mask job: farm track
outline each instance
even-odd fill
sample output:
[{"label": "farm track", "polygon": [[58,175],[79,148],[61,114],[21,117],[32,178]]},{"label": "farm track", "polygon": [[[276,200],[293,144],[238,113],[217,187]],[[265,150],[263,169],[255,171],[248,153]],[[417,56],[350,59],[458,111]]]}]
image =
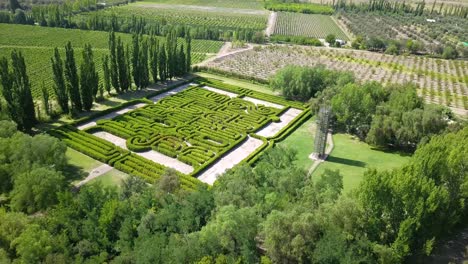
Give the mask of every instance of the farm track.
[{"label": "farm track", "polygon": [[230,56],[253,49],[254,45],[248,43],[246,48],[236,49],[231,50],[232,44],[231,42],[226,42],[220,50],[218,54],[215,56],[208,59],[195,65],[196,66],[205,66],[211,62],[215,62],[216,61],[227,57]]},{"label": "farm track", "polygon": [[273,33],[275,29],[277,18],[277,12],[271,12],[269,17],[267,27],[265,33],[267,37],[270,37]]}]

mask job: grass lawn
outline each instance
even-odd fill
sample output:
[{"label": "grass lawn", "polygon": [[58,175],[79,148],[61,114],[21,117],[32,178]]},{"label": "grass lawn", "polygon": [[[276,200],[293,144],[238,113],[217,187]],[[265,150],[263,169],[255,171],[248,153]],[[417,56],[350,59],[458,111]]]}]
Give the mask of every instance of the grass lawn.
[{"label": "grass lawn", "polygon": [[284,140],[277,145],[285,147],[293,148],[297,150],[297,158],[296,165],[301,168],[304,168],[304,170],[308,170],[313,163],[309,156],[313,151],[314,145],[315,127],[315,116],[307,121],[298,128],[290,135]]},{"label": "grass lawn", "polygon": [[313,172],[312,177],[318,178],[323,173],[325,169],[329,169],[334,170],[339,169],[343,176],[344,190],[348,191],[358,186],[362,179],[363,175],[367,168],[375,168],[380,170],[384,170],[399,167],[405,163],[410,159],[409,155],[402,154],[394,152],[386,152],[374,149],[367,144],[358,140],[347,134],[333,134],[334,144],[334,149],[328,159],[323,163]]},{"label": "grass lawn", "polygon": [[77,167],[84,171],[88,173],[93,169],[103,164],[103,163],[93,159],[88,156],[81,153],[71,148],[67,148],[66,156],[67,156],[69,164],[75,167]]},{"label": "grass lawn", "polygon": [[201,77],[214,79],[219,80],[225,83],[243,88],[249,89],[254,91],[261,92],[267,94],[274,95],[278,95],[278,93],[272,90],[269,86],[256,84],[249,82],[222,76],[214,74],[201,72],[194,73]]},{"label": "grass lawn", "polygon": [[120,188],[121,185],[124,179],[128,178],[128,174],[125,173],[115,169],[112,169],[112,170],[94,179],[87,183],[88,184],[101,183],[104,187],[113,186]]}]

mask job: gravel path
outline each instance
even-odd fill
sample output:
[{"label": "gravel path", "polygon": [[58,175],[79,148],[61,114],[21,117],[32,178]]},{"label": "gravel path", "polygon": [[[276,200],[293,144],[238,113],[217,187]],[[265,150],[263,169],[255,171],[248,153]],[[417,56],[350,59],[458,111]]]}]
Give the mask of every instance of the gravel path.
[{"label": "gravel path", "polygon": [[[106,119],[112,119],[116,117],[117,116],[124,114],[128,112],[142,107],[148,105],[144,103],[140,103],[138,104],[129,106],[125,108],[108,114],[98,118],[92,120],[77,127],[80,131],[81,130],[91,127],[96,126],[96,122],[97,120]],[[169,91],[153,97],[148,99],[154,102],[156,102],[163,98],[176,94],[181,91],[195,84],[191,83],[189,83],[176,88]]]},{"label": "gravel path", "polygon": [[201,174],[198,178],[201,181],[211,185],[215,182],[217,178],[221,175],[227,170],[232,168],[239,163],[249,155],[257,149],[263,145],[263,141],[252,137],[248,137],[246,141],[219,160],[210,168]]},{"label": "gravel path", "polygon": [[285,107],[285,106],[269,102],[253,98],[249,97],[244,97],[243,100],[249,101],[257,105],[263,105],[269,107],[280,109],[286,108]]},{"label": "gravel path", "polygon": [[276,12],[271,12],[268,20],[267,27],[265,31],[265,35],[266,33],[267,37],[270,37],[272,35],[275,29],[277,18],[278,13]]},{"label": "gravel path", "polygon": [[232,98],[234,98],[238,96],[238,94],[230,92],[225,91],[220,89],[214,88],[208,86],[204,86],[203,88],[210,91],[220,94],[226,95]]},{"label": "gravel path", "polygon": [[74,185],[78,188],[90,181],[112,170],[114,168],[106,164],[104,164],[100,166],[92,170],[87,177],[83,180]]},{"label": "gravel path", "polygon": [[232,49],[232,43],[230,42],[226,42],[220,50],[217,55],[195,65],[196,66],[205,66],[209,63],[211,62],[215,62],[221,59],[243,52],[253,49],[254,45],[250,44],[245,44],[248,46],[244,48],[234,49]]},{"label": "gravel path", "polygon": [[92,121],[86,123],[79,126],[78,127],[79,130],[82,130],[91,127],[95,126],[97,120],[106,119],[111,119],[115,117],[126,113],[132,110],[140,108],[146,105],[145,103],[141,103],[134,105],[126,107],[126,108],[113,112],[103,116],[92,120]]},{"label": "gravel path", "polygon": [[267,126],[256,132],[256,134],[265,137],[271,137],[278,133],[281,129],[285,127],[296,117],[303,111],[294,108],[290,108],[284,113],[280,116],[280,122],[276,123],[272,122]]},{"label": "gravel path", "polygon": [[[176,159],[167,156],[155,151],[151,150],[146,152],[132,152],[147,159],[163,165],[174,169],[185,174],[190,174],[194,170],[193,167],[186,164]],[[127,149],[126,140],[106,132],[97,132],[93,134],[93,135],[108,141],[124,149]]]}]

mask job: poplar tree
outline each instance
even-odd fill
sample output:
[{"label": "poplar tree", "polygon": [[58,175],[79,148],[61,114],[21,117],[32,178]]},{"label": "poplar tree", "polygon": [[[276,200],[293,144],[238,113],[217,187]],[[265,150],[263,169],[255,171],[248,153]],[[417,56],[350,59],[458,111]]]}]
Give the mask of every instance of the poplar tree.
[{"label": "poplar tree", "polygon": [[139,68],[140,74],[140,88],[146,88],[149,84],[150,81],[149,78],[148,57],[148,44],[147,40],[143,40],[141,44],[141,46],[139,50]]},{"label": "poplar tree", "polygon": [[150,40],[150,49],[149,53],[150,63],[150,70],[153,81],[155,84],[158,80],[158,64],[159,56],[159,45],[157,39],[152,36]]},{"label": "poplar tree", "polygon": [[81,76],[80,80],[81,84],[81,96],[84,110],[88,111],[91,110],[93,104],[93,100],[97,92],[98,88],[99,77],[96,71],[93,57],[92,48],[90,44],[86,44],[83,51],[83,61],[81,65],[80,72]]},{"label": "poplar tree", "polygon": [[76,64],[74,54],[74,50],[72,46],[70,40],[65,47],[66,56],[65,65],[65,69],[66,83],[69,96],[71,103],[71,111],[73,112],[78,111],[82,111],[83,108],[82,103],[82,99],[80,95],[80,83]]},{"label": "poplar tree", "polygon": [[129,87],[129,83],[130,81],[128,69],[129,67],[127,64],[127,60],[124,47],[121,38],[119,37],[117,41],[116,56],[117,56],[118,76],[119,84],[118,86],[120,87],[121,91],[127,91]]},{"label": "poplar tree", "polygon": [[103,58],[102,65],[103,69],[104,85],[105,89],[108,93],[110,96],[111,90],[111,81],[110,77],[109,60],[109,56],[107,55],[106,54]]},{"label": "poplar tree", "polygon": [[24,58],[21,52],[13,50],[11,54],[12,64],[12,69],[10,72],[8,61],[5,57],[0,60],[0,75],[3,88],[2,92],[6,102],[7,102],[7,109],[12,120],[16,122],[20,130],[26,131],[30,131],[33,126],[37,123],[34,102],[32,97],[31,88]]},{"label": "poplar tree", "polygon": [[185,74],[186,72],[186,63],[185,61],[186,59],[184,45],[181,45],[178,53],[177,60],[177,67],[178,71],[177,72],[177,76],[181,76]]},{"label": "poplar tree", "polygon": [[133,50],[132,51],[132,73],[134,82],[137,88],[140,88],[141,84],[140,85],[141,75],[141,69],[140,64],[141,64],[139,56],[140,55],[139,48],[140,47],[139,40],[139,35],[135,34],[133,34],[132,39]]},{"label": "poplar tree", "polygon": [[185,61],[186,67],[185,71],[186,73],[190,72],[191,68],[192,61],[191,54],[191,38],[190,31],[189,29],[186,33],[185,37],[186,45],[186,57]]},{"label": "poplar tree", "polygon": [[63,113],[69,113],[69,108],[68,103],[69,99],[67,89],[65,83],[63,68],[63,63],[59,52],[57,48],[54,49],[54,55],[51,59],[53,72],[54,85],[53,87],[57,102],[61,109]]},{"label": "poplar tree", "polygon": [[120,85],[119,70],[117,58],[117,45],[116,41],[115,34],[112,30],[109,35],[109,40],[110,60],[110,66],[109,70],[111,82],[112,85],[118,94],[121,90]]},{"label": "poplar tree", "polygon": [[159,67],[159,74],[161,81],[166,81],[167,77],[167,60],[165,44],[164,43],[160,46],[159,53],[158,65]]}]

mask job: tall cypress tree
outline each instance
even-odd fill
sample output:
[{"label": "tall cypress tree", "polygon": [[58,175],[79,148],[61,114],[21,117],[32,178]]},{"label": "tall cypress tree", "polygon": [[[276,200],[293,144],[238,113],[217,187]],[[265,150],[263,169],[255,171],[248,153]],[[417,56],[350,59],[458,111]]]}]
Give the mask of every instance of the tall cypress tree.
[{"label": "tall cypress tree", "polygon": [[126,78],[127,90],[132,88],[132,84],[130,60],[130,48],[128,44],[126,45],[125,54],[125,63],[127,76]]},{"label": "tall cypress tree", "polygon": [[140,48],[139,39],[139,35],[135,34],[133,34],[132,39],[133,48],[132,53],[132,71],[133,79],[135,84],[139,89],[141,86],[141,69],[140,65],[141,63],[139,59],[139,46]]},{"label": "tall cypress tree", "polygon": [[128,69],[129,67],[125,52],[125,49],[122,41],[120,37],[119,37],[117,41],[117,49],[116,49],[118,72],[119,85],[120,89],[124,92],[128,90],[130,85],[129,84],[130,82]]},{"label": "tall cypress tree", "polygon": [[167,60],[165,44],[164,43],[160,46],[158,63],[159,69],[159,74],[161,81],[165,81],[167,78]]},{"label": "tall cypress tree", "polygon": [[186,72],[186,63],[185,61],[186,59],[184,45],[181,45],[179,50],[177,58],[178,58],[178,63],[177,67],[178,71],[178,76],[183,76]]},{"label": "tall cypress tree", "polygon": [[159,47],[158,41],[152,36],[150,40],[150,52],[149,50],[150,56],[150,70],[153,81],[155,84],[158,80],[158,73]]},{"label": "tall cypress tree", "polygon": [[120,86],[119,69],[117,57],[117,45],[116,41],[115,34],[112,30],[109,35],[109,40],[110,60],[110,77],[112,85],[118,94],[121,91]]},{"label": "tall cypress tree", "polygon": [[24,109],[23,123],[25,131],[29,131],[37,122],[34,103],[32,95],[31,88],[24,58],[21,52],[17,53],[13,51],[12,55],[13,73],[16,78],[20,92],[21,96],[20,104]]},{"label": "tall cypress tree", "polygon": [[0,60],[0,76],[3,89],[1,90],[4,98],[6,102],[6,109],[8,114],[11,119],[15,121],[19,119],[17,111],[19,101],[17,101],[13,85],[13,77],[9,69],[9,63],[6,57],[2,57]]},{"label": "tall cypress tree", "polygon": [[54,82],[54,86],[53,86],[56,97],[57,102],[61,109],[63,113],[69,113],[69,108],[68,104],[69,98],[65,82],[63,68],[63,63],[59,52],[57,48],[55,48],[54,53],[54,57],[51,58],[53,72]]},{"label": "tall cypress tree", "polygon": [[70,40],[65,47],[66,56],[65,65],[65,72],[67,88],[72,107],[71,108],[72,112],[78,111],[82,111],[83,108],[82,103],[82,99],[80,95],[80,83],[76,64],[74,54],[74,50],[72,46]]},{"label": "tall cypress tree", "polygon": [[98,83],[99,79],[98,75],[96,71],[93,57],[92,48],[90,44],[86,44],[83,51],[83,59],[80,70],[81,78],[80,77],[81,89],[81,96],[84,110],[88,111],[92,109],[93,100],[98,89]]},{"label": "tall cypress tree", "polygon": [[186,60],[185,58],[186,67],[185,71],[186,73],[190,72],[191,68],[192,61],[191,54],[191,37],[190,30],[187,30],[185,37],[186,45]]},{"label": "tall cypress tree", "polygon": [[140,74],[140,88],[146,88],[149,84],[149,78],[148,57],[148,44],[147,40],[143,40],[141,44],[141,46],[139,50],[139,64],[140,70],[139,68]]},{"label": "tall cypress tree", "polygon": [[3,90],[3,94],[6,101],[10,116],[17,124],[19,129],[25,131],[30,131],[33,126],[37,123],[34,102],[32,97],[31,88],[24,58],[20,52],[13,50],[11,54],[12,64],[12,71],[9,70],[8,60],[4,57],[0,62],[0,75],[2,79]]},{"label": "tall cypress tree", "polygon": [[105,90],[108,92],[109,96],[111,92],[111,81],[110,76],[109,61],[109,57],[110,56],[106,55],[103,57],[102,66],[103,68],[104,86]]}]

